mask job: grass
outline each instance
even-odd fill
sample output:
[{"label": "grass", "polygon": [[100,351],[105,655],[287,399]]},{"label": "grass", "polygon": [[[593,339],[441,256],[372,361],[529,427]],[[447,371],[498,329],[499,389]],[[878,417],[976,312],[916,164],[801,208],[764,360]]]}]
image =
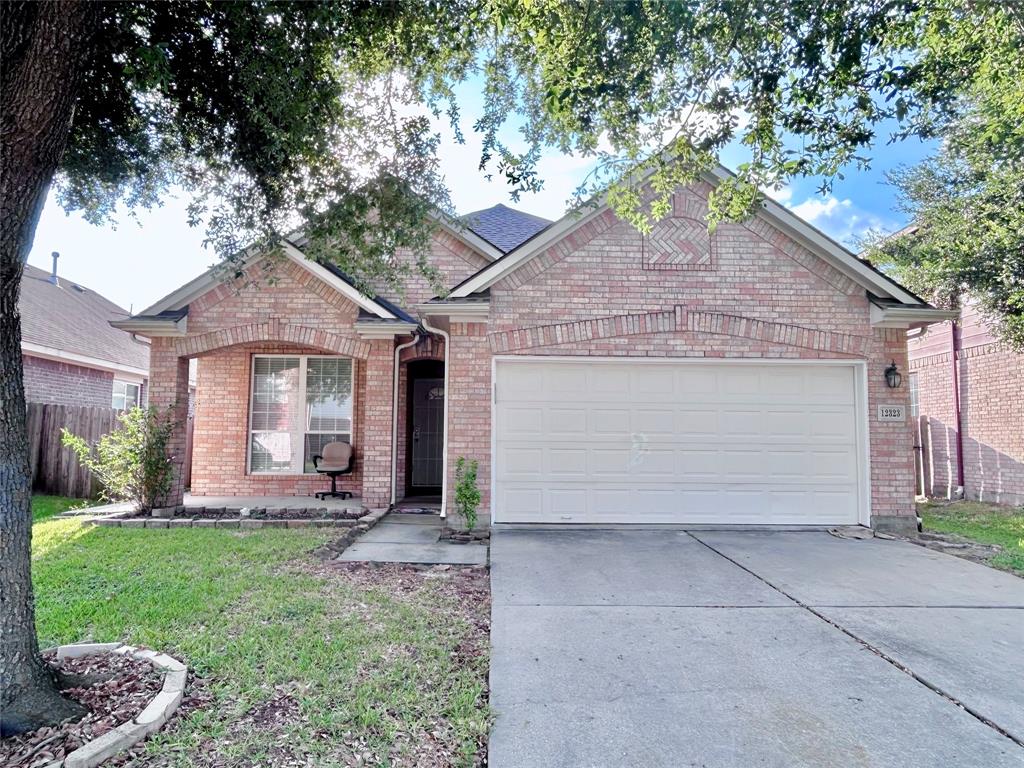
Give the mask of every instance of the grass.
[{"label": "grass", "polygon": [[70,498],[59,496],[34,495],[31,501],[33,522],[39,522],[70,509],[81,508],[91,506],[97,502],[91,500]]},{"label": "grass", "polygon": [[918,509],[923,519],[925,529],[945,533],[955,534],[981,543],[999,545],[1003,550],[989,561],[991,565],[1024,576],[1024,507],[1007,507],[973,501],[960,501],[951,503],[927,502],[920,504]]},{"label": "grass", "polygon": [[167,651],[187,661],[213,699],[149,741],[137,764],[176,766],[311,765],[479,765],[490,719],[486,703],[487,652],[486,648],[487,594],[470,601],[455,591],[456,579],[470,576],[402,570],[347,571],[318,564],[307,552],[331,537],[322,528],[245,532],[217,529],[143,530],[89,527],[74,518],[44,520],[33,527],[33,566],[41,647],[80,640],[121,641]]}]

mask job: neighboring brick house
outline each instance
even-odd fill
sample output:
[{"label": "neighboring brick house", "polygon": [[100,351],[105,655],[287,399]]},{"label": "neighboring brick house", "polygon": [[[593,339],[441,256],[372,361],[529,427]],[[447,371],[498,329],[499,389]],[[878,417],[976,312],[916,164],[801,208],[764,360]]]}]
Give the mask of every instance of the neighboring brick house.
[{"label": "neighboring brick house", "polygon": [[960,320],[932,326],[922,333],[912,332],[908,341],[913,415],[919,418],[918,444],[921,450],[918,487],[925,495],[942,498],[965,498],[1015,505],[1024,504],[1024,354],[1015,352],[994,338],[976,306],[969,301],[964,304]]},{"label": "neighboring brick house", "polygon": [[356,472],[341,483],[373,507],[441,492],[450,511],[456,458],[478,460],[483,514],[496,523],[547,522],[867,525],[900,530],[915,529],[913,440],[908,413],[909,387],[888,388],[884,372],[892,361],[907,375],[906,331],[954,316],[933,308],[771,200],[747,223],[723,223],[710,236],[705,223],[707,194],[728,172],[720,170],[675,194],[673,213],[644,237],[602,205],[552,223],[500,206],[470,215],[463,225],[439,219],[432,260],[452,290],[441,300],[415,280],[404,297],[365,295],[337,270],[305,258],[302,241],[283,241],[272,285],[261,279],[268,259],[255,255],[245,277],[229,283],[208,272],[117,327],[152,337],[152,402],[185,408],[188,362],[199,358],[192,489],[198,495],[308,494],[326,488],[327,480],[313,473],[311,457],[327,442],[348,441],[355,448]]},{"label": "neighboring brick house", "polygon": [[57,259],[55,254],[53,271],[49,273],[29,265],[24,266],[19,303],[22,328],[22,352],[26,401],[74,406],[128,407],[145,403],[149,365],[149,344],[127,332],[110,327],[110,321],[127,318],[129,313],[90,289],[57,275]]}]

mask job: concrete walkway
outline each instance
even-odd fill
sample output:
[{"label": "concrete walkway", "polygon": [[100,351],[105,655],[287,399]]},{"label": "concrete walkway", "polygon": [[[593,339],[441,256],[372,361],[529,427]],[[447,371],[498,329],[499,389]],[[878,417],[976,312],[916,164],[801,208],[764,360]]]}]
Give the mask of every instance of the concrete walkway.
[{"label": "concrete walkway", "polygon": [[791,768],[798,766],[1023,766],[1024,757],[1024,579],[898,541],[840,539],[818,532],[554,531],[497,531],[492,542],[492,632],[491,703],[497,716],[490,743],[489,764],[493,768],[553,766],[749,766]]},{"label": "concrete walkway", "polygon": [[480,544],[460,544],[439,540],[442,524],[441,518],[437,515],[389,513],[378,524],[345,550],[338,559],[343,561],[364,562],[384,562],[426,564],[485,565],[487,561],[487,546]]}]

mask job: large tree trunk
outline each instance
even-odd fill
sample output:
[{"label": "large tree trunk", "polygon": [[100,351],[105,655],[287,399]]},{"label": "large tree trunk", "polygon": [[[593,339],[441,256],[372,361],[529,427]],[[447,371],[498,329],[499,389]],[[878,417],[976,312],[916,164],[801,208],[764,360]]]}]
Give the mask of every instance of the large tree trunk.
[{"label": "large tree trunk", "polygon": [[30,568],[31,521],[29,464],[18,305],[20,281],[48,189],[68,141],[78,86],[98,25],[101,5],[68,0],[53,2],[5,2],[0,10],[0,199],[0,601],[0,734],[9,735],[84,714],[84,707],[61,696],[53,676],[39,656]]}]

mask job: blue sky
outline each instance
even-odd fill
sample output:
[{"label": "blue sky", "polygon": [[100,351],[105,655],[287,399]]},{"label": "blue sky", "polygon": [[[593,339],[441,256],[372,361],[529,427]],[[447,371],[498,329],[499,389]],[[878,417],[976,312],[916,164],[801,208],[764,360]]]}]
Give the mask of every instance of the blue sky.
[{"label": "blue sky", "polygon": [[[168,198],[160,209],[138,212],[138,223],[123,213],[117,226],[94,227],[75,214],[67,215],[50,196],[43,213],[28,262],[49,271],[52,251],[61,252],[59,274],[86,286],[122,306],[138,312],[207,269],[216,259],[212,251],[203,248],[204,231],[188,227],[185,197]],[[874,148],[872,167],[866,171],[850,170],[826,197],[818,195],[819,179],[798,179],[772,196],[846,246],[853,247],[859,237],[872,228],[891,232],[906,224],[904,215],[896,210],[893,189],[885,184],[885,172],[901,165],[912,165],[927,155],[932,146],[911,139],[895,145],[884,145]],[[588,160],[548,153],[538,165],[545,185],[540,193],[523,195],[517,203],[510,202],[508,188],[498,180],[488,181],[477,169],[481,145],[472,132],[472,123],[480,104],[470,83],[460,93],[466,145],[456,145],[449,130],[442,128],[441,162],[456,210],[461,214],[501,202],[552,220],[564,214],[570,195],[593,164]],[[721,159],[726,166],[733,167],[744,159],[739,149],[729,148]]]}]

